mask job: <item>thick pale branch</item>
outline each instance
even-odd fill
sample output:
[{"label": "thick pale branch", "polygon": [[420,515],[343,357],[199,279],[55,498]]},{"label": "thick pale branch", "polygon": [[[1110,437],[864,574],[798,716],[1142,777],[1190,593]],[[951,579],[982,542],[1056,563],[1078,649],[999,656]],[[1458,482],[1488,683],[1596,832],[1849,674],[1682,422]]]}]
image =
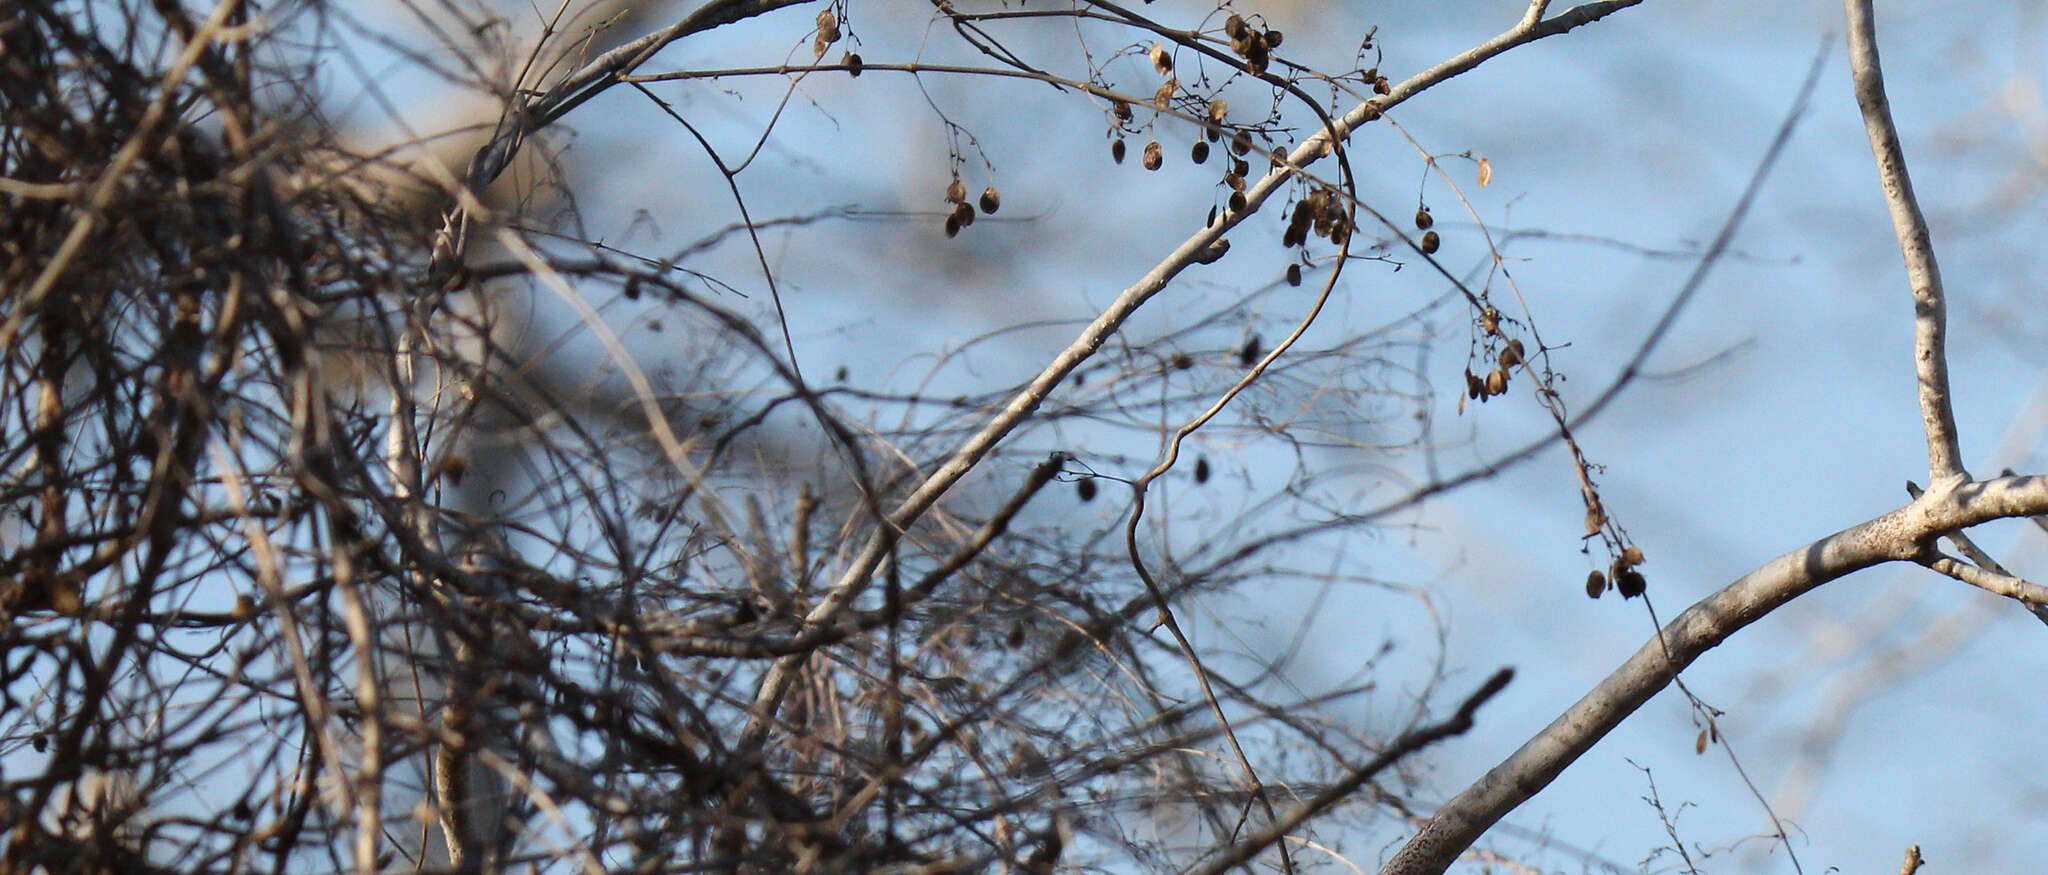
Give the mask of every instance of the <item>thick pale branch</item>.
[{"label": "thick pale branch", "polygon": [[1615,671],[1519,749],[1443,806],[1383,869],[1382,875],[1411,875],[1442,872],[1498,820],[1548,785],[1562,770],[1673,680],[1686,666],[1742,628],[1789,601],[1829,581],[1883,562],[1920,559],[1932,542],[1945,534],[1994,519],[2037,515],[2048,509],[2048,477],[2030,476],[1935,487],[1912,504],[1784,554],[1683,611]]},{"label": "thick pale branch", "polygon": [[1885,89],[1875,35],[1871,0],[1845,0],[1854,90],[1872,146],[1881,184],[1904,258],[1915,304],[1915,353],[1919,400],[1929,448],[1931,478],[1935,481],[1967,479],[1962,465],[1952,405],[1945,348],[1946,313],[1945,294],[1927,223],[1916,199]]}]

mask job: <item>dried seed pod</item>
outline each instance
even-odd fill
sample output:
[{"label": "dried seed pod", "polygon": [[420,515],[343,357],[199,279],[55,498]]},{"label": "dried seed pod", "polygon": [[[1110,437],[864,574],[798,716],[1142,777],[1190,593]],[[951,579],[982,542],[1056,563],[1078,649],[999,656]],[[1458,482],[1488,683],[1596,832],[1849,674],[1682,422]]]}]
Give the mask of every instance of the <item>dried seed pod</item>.
[{"label": "dried seed pod", "polygon": [[1119,138],[1113,141],[1111,148],[1111,155],[1114,163],[1121,164],[1124,159],[1126,151],[1126,145],[1123,139]]},{"label": "dried seed pod", "polygon": [[1709,736],[1709,731],[1703,728],[1699,732],[1696,740],[1695,749],[1696,755],[1703,755],[1707,749]]},{"label": "dried seed pod", "polygon": [[1208,461],[1205,456],[1198,458],[1194,471],[1194,478],[1197,485],[1204,484],[1210,479],[1211,473],[1211,469]]},{"label": "dried seed pod", "polygon": [[1440,237],[1438,233],[1432,230],[1424,233],[1420,241],[1420,251],[1426,255],[1435,253],[1440,248]]},{"label": "dried seed pod", "polygon": [[1338,218],[1331,222],[1329,238],[1334,245],[1343,246],[1347,243],[1355,227],[1346,219]]},{"label": "dried seed pod", "polygon": [[1643,551],[1638,546],[1630,545],[1624,551],[1621,558],[1623,562],[1631,567],[1642,564],[1646,561]]},{"label": "dried seed pod", "polygon": [[1232,153],[1241,156],[1249,152],[1253,144],[1251,132],[1244,130],[1239,130],[1233,135],[1230,146]]},{"label": "dried seed pod", "polygon": [[1376,94],[1383,95],[1390,95],[1391,89],[1389,80],[1384,76],[1378,76],[1374,83],[1373,89]]},{"label": "dried seed pod", "polygon": [[1234,213],[1241,213],[1246,209],[1248,202],[1242,191],[1234,191],[1230,196],[1228,201],[1230,210]]},{"label": "dried seed pod", "polygon": [[945,221],[945,231],[946,235],[949,239],[957,236],[961,228],[960,224],[954,216],[949,214]]},{"label": "dried seed pod", "polygon": [[1262,353],[1262,338],[1257,334],[1253,334],[1247,339],[1238,352],[1239,361],[1242,366],[1249,367],[1257,361]]},{"label": "dried seed pod", "polygon": [[979,199],[979,206],[984,213],[991,214],[996,213],[1000,206],[1000,195],[995,186],[991,185],[986,187]]},{"label": "dried seed pod", "polygon": [[1247,30],[1245,21],[1240,15],[1232,14],[1226,21],[1224,27],[1225,34],[1234,40],[1240,38]]},{"label": "dried seed pod", "polygon": [[1597,569],[1590,572],[1586,581],[1585,588],[1588,597],[1597,599],[1603,594],[1607,586],[1606,576]]},{"label": "dried seed pod", "polygon": [[1464,373],[1467,386],[1467,399],[1478,399],[1486,395],[1483,380],[1472,373],[1468,369]]},{"label": "dried seed pod", "polygon": [[832,9],[828,8],[819,12],[816,18],[816,25],[818,33],[818,38],[828,43],[835,42],[840,38],[841,34],[836,16]]},{"label": "dried seed pod", "polygon": [[1224,177],[1223,182],[1235,192],[1242,192],[1246,186],[1245,178],[1241,175],[1234,173],[1229,173]]},{"label": "dried seed pod", "polygon": [[973,206],[965,203],[960,203],[955,207],[952,217],[962,228],[970,227],[975,220],[976,214]]},{"label": "dried seed pod", "polygon": [[[1207,119],[1213,124],[1220,124],[1224,119],[1227,113],[1227,101],[1219,98],[1211,101],[1207,108]],[[1212,134],[1215,129],[1211,128]]]},{"label": "dried seed pod", "polygon": [[1151,141],[1145,147],[1142,160],[1143,166],[1149,171],[1157,171],[1163,164],[1163,152],[1161,144],[1156,141]]},{"label": "dried seed pod", "polygon": [[1194,359],[1185,352],[1175,354],[1171,360],[1171,365],[1174,370],[1180,370],[1184,371],[1192,368]]},{"label": "dried seed pod", "polygon": [[1163,42],[1155,42],[1148,54],[1156,70],[1162,75],[1170,75],[1173,70],[1173,62],[1171,53]]},{"label": "dried seed pod", "polygon": [[1524,362],[1522,343],[1518,340],[1510,340],[1500,352],[1498,358],[1500,365],[1504,368],[1510,368]]},{"label": "dried seed pod", "polygon": [[1263,75],[1267,70],[1270,61],[1269,48],[1263,40],[1255,39],[1249,42],[1245,54],[1247,66],[1253,75]]},{"label": "dried seed pod", "polygon": [[1607,519],[1603,508],[1597,503],[1589,503],[1585,516],[1585,525],[1588,536],[1597,535],[1605,526]]},{"label": "dried seed pod", "polygon": [[956,204],[964,202],[966,198],[966,189],[964,183],[956,177],[951,182],[946,190],[945,198],[947,202]]},{"label": "dried seed pod", "polygon": [[1155,93],[1152,101],[1155,108],[1163,111],[1171,107],[1172,99],[1178,94],[1178,80],[1174,78],[1168,78]]},{"label": "dried seed pod", "polygon": [[1122,123],[1127,123],[1133,120],[1133,112],[1128,102],[1118,99],[1113,101],[1112,105],[1113,113],[1117,120]]},{"label": "dried seed pod", "polygon": [[1488,395],[1502,395],[1507,391],[1508,375],[1506,371],[1497,368],[1487,374],[1485,388]]},{"label": "dried seed pod", "polygon": [[1197,140],[1192,147],[1190,156],[1193,163],[1199,165],[1205,163],[1210,153],[1210,148],[1208,143],[1201,140]]},{"label": "dried seed pod", "polygon": [[1271,167],[1275,168],[1284,167],[1287,163],[1287,154],[1285,149],[1279,146],[1274,146],[1270,153],[1269,162]]},{"label": "dried seed pod", "polygon": [[1616,588],[1626,600],[1643,594],[1646,590],[1646,580],[1642,574],[1632,568],[1622,570],[1616,577]]},{"label": "dried seed pod", "polygon": [[848,69],[850,77],[857,78],[861,75],[863,67],[863,60],[858,53],[849,52],[842,58],[842,65]]},{"label": "dried seed pod", "polygon": [[1287,269],[1286,274],[1286,280],[1289,285],[1293,287],[1299,287],[1302,282],[1302,270],[1300,264],[1290,264]]},{"label": "dried seed pod", "polygon": [[1232,166],[1232,173],[1237,176],[1242,177],[1248,177],[1250,173],[1250,166],[1248,162],[1240,158],[1241,159],[1233,159]]},{"label": "dried seed pod", "polygon": [[1284,32],[1277,30],[1267,30],[1263,36],[1264,41],[1269,48],[1276,49],[1280,47],[1284,40]]},{"label": "dried seed pod", "polygon": [[1489,336],[1498,336],[1500,316],[1499,312],[1495,307],[1487,306],[1482,312],[1480,319],[1482,330]]},{"label": "dried seed pod", "polygon": [[1414,218],[1415,227],[1420,230],[1427,230],[1433,226],[1433,218],[1427,206],[1422,206],[1417,211]]},{"label": "dried seed pod", "polygon": [[1092,478],[1084,478],[1077,481],[1076,489],[1079,499],[1084,503],[1092,501],[1097,492],[1097,485]]},{"label": "dried seed pod", "polygon": [[1302,224],[1290,224],[1283,234],[1282,242],[1284,248],[1291,248],[1297,246],[1304,245],[1306,241],[1307,226]]}]

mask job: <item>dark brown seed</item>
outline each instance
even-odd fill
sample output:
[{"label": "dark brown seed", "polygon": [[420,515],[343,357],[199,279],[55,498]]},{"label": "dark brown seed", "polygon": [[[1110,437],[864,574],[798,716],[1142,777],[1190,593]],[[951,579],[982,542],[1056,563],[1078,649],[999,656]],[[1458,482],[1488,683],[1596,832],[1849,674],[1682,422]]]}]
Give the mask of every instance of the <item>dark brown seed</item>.
[{"label": "dark brown seed", "polygon": [[1523,346],[1519,340],[1511,340],[1500,352],[1498,358],[1500,365],[1504,368],[1510,368],[1523,362]]},{"label": "dark brown seed", "polygon": [[1205,457],[1199,457],[1194,470],[1194,479],[1197,484],[1204,484],[1210,479],[1211,473],[1210,465]]},{"label": "dark brown seed", "polygon": [[1125,142],[1120,138],[1112,142],[1111,151],[1112,158],[1114,163],[1121,164],[1124,159],[1126,148]]},{"label": "dark brown seed", "polygon": [[1482,311],[1481,318],[1481,327],[1487,335],[1491,336],[1499,334],[1499,323],[1500,315],[1497,309],[1489,306]]},{"label": "dark brown seed", "polygon": [[1422,230],[1426,230],[1432,227],[1433,223],[1433,218],[1427,205],[1419,208],[1415,215],[1414,220],[1416,228]]},{"label": "dark brown seed", "polygon": [[1238,38],[1246,31],[1246,24],[1241,16],[1233,14],[1226,21],[1224,28],[1226,35],[1234,39]]},{"label": "dark brown seed", "polygon": [[1132,109],[1128,103],[1120,99],[1113,101],[1113,111],[1116,118],[1121,122],[1130,122],[1133,116]]},{"label": "dark brown seed", "polygon": [[1240,159],[1234,159],[1232,166],[1233,174],[1239,177],[1249,177],[1250,166],[1247,161]]},{"label": "dark brown seed", "polygon": [[1599,598],[1606,589],[1606,579],[1604,574],[1596,569],[1589,573],[1585,586],[1586,594],[1591,598]]},{"label": "dark brown seed", "polygon": [[945,221],[945,231],[946,235],[949,239],[957,236],[961,227],[956,217],[949,215]]},{"label": "dark brown seed", "polygon": [[1300,264],[1290,264],[1286,272],[1286,280],[1290,286],[1297,287],[1301,285],[1302,281],[1302,272]]},{"label": "dark brown seed", "polygon": [[1083,503],[1090,502],[1096,496],[1097,486],[1092,478],[1084,478],[1076,482],[1077,495]]},{"label": "dark brown seed", "polygon": [[1198,140],[1194,144],[1191,151],[1191,158],[1192,162],[1198,165],[1206,162],[1210,152],[1210,148],[1207,142]]},{"label": "dark brown seed", "polygon": [[1502,395],[1507,391],[1508,375],[1506,371],[1500,369],[1496,369],[1487,374],[1485,386],[1487,395]]},{"label": "dark brown seed", "polygon": [[1253,140],[1250,131],[1239,130],[1233,136],[1230,146],[1233,153],[1240,156],[1244,155],[1252,148]]},{"label": "dark brown seed", "polygon": [[1261,337],[1253,333],[1239,350],[1239,361],[1242,366],[1249,367],[1257,361],[1262,353],[1261,342]]},{"label": "dark brown seed", "polygon": [[964,202],[966,197],[966,189],[962,181],[956,178],[948,186],[945,198],[947,202],[956,204]]},{"label": "dark brown seed", "polygon": [[1000,195],[996,188],[992,185],[987,187],[981,195],[979,201],[979,206],[984,213],[991,214],[996,213],[1000,206]]},{"label": "dark brown seed", "polygon": [[1390,82],[1385,76],[1379,76],[1374,83],[1374,90],[1376,94],[1383,95],[1389,95],[1391,92]]},{"label": "dark brown seed", "polygon": [[1305,244],[1306,226],[1296,224],[1289,226],[1283,233],[1283,247],[1290,248]]},{"label": "dark brown seed", "polygon": [[966,203],[960,203],[955,208],[953,215],[954,220],[963,228],[971,226],[975,220],[976,214],[973,206]]},{"label": "dark brown seed", "polygon": [[1269,30],[1264,35],[1264,40],[1268,47],[1276,49],[1281,46],[1284,40],[1284,32],[1277,30]]},{"label": "dark brown seed", "polygon": [[1143,166],[1149,171],[1157,171],[1163,164],[1163,152],[1161,144],[1156,141],[1151,141],[1145,147],[1142,160]]},{"label": "dark brown seed", "polygon": [[1440,248],[1440,237],[1438,233],[1432,230],[1425,232],[1420,241],[1420,249],[1425,254],[1434,254]]},{"label": "dark brown seed", "polygon": [[1467,385],[1467,399],[1477,399],[1485,396],[1484,384],[1479,377],[1467,370],[1464,374]]},{"label": "dark brown seed", "polygon": [[1235,191],[1230,195],[1229,202],[1230,210],[1234,213],[1241,212],[1246,209],[1248,202],[1244,194],[1240,191]]},{"label": "dark brown seed", "polygon": [[855,53],[848,53],[844,58],[843,63],[848,69],[850,77],[858,78],[861,75],[863,66],[863,60],[859,54]]},{"label": "dark brown seed", "polygon": [[1632,568],[1622,570],[1616,578],[1616,587],[1626,600],[1643,594],[1646,590],[1646,580],[1642,574]]},{"label": "dark brown seed", "polygon": [[1172,358],[1171,362],[1172,366],[1175,370],[1187,370],[1191,368],[1193,364],[1192,358],[1187,353],[1176,353]]}]

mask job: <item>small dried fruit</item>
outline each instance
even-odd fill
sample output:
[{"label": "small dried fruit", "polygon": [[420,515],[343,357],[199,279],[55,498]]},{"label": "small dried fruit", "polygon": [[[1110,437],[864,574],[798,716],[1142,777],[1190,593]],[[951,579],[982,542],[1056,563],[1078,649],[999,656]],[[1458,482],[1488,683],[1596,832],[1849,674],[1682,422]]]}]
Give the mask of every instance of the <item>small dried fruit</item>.
[{"label": "small dried fruit", "polygon": [[1523,354],[1524,350],[1522,343],[1518,340],[1510,340],[1506,346],[1500,352],[1498,357],[1500,365],[1504,368],[1510,368],[1524,362]]},{"label": "small dried fruit", "polygon": [[1598,599],[1606,589],[1607,584],[1605,575],[1597,569],[1589,573],[1585,586],[1587,597]]},{"label": "small dried fruit", "polygon": [[1508,375],[1506,371],[1498,368],[1487,374],[1485,387],[1488,395],[1504,395],[1507,389]]},{"label": "small dried fruit", "polygon": [[1633,568],[1625,569],[1616,576],[1616,588],[1626,600],[1642,595],[1646,590],[1646,580],[1642,574]]},{"label": "small dried fruit", "polygon": [[1077,481],[1076,486],[1077,495],[1081,501],[1085,503],[1093,500],[1097,493],[1097,485],[1092,478],[1084,478]]},{"label": "small dried fruit", "polygon": [[1286,281],[1290,286],[1297,287],[1301,285],[1302,281],[1302,272],[1300,264],[1290,264],[1286,272]]},{"label": "small dried fruit", "polygon": [[1151,141],[1145,146],[1142,162],[1144,167],[1149,171],[1157,171],[1163,164],[1163,152],[1161,144],[1157,141]]},{"label": "small dried fruit", "polygon": [[949,239],[957,236],[961,228],[960,224],[954,216],[948,215],[945,221],[945,231],[946,235]]},{"label": "small dried fruit", "polygon": [[1197,484],[1204,484],[1211,478],[1211,468],[1205,456],[1198,458],[1194,471],[1194,479]]},{"label": "small dried fruit", "polygon": [[1233,191],[1229,198],[1228,204],[1230,209],[1233,213],[1241,213],[1247,208],[1248,202],[1242,191]]},{"label": "small dried fruit", "polygon": [[1162,75],[1170,75],[1173,70],[1173,63],[1172,56],[1167,47],[1162,41],[1153,45],[1149,52],[1149,56],[1156,70]]},{"label": "small dried fruit", "polygon": [[1119,122],[1127,123],[1133,120],[1133,112],[1128,102],[1119,99],[1112,102],[1113,113]]},{"label": "small dried fruit", "polygon": [[1376,94],[1383,95],[1390,95],[1391,89],[1389,80],[1384,76],[1378,76],[1374,83],[1374,90]]},{"label": "small dried fruit", "polygon": [[1468,370],[1464,373],[1467,386],[1467,398],[1472,399],[1479,399],[1486,393],[1483,381]]},{"label": "small dried fruit", "polygon": [[[1227,113],[1227,101],[1220,99],[1215,99],[1210,102],[1207,109],[1208,120],[1212,123],[1221,123]],[[1210,128],[1212,135],[1216,133],[1215,128]],[[1212,136],[1212,140],[1217,138]]]},{"label": "small dried fruit", "polygon": [[1493,176],[1493,167],[1489,159],[1481,157],[1478,161],[1477,183],[1481,188],[1489,186]]},{"label": "small dried fruit", "polygon": [[1239,39],[1246,31],[1246,23],[1240,15],[1232,14],[1226,21],[1224,28],[1226,35],[1233,39]]},{"label": "small dried fruit", "polygon": [[1703,728],[1699,732],[1696,740],[1695,749],[1696,755],[1703,755],[1707,749],[1709,734],[1708,730]]},{"label": "small dried fruit", "polygon": [[1230,148],[1234,154],[1241,156],[1249,152],[1253,145],[1252,135],[1249,131],[1239,130],[1232,137]]},{"label": "small dried fruit", "polygon": [[1000,206],[1000,195],[994,185],[987,186],[979,199],[979,206],[984,213],[991,214],[996,213]]},{"label": "small dried fruit", "polygon": [[966,203],[960,203],[955,207],[952,218],[963,228],[971,226],[975,220],[976,214],[973,206]]},{"label": "small dried fruit", "polygon": [[846,67],[850,77],[857,78],[861,75],[863,67],[863,60],[859,54],[850,52],[842,58],[842,65]]},{"label": "small dried fruit", "polygon": [[1199,165],[1205,163],[1210,153],[1210,148],[1208,143],[1204,141],[1198,140],[1193,145],[1190,156],[1193,163]]},{"label": "small dried fruit", "polygon": [[1432,227],[1433,223],[1433,218],[1427,206],[1422,206],[1417,211],[1414,218],[1415,227],[1420,230],[1426,230]]},{"label": "small dried fruit", "polygon": [[1262,338],[1257,334],[1253,334],[1246,341],[1239,350],[1239,361],[1242,366],[1249,367],[1258,360],[1262,352]]},{"label": "small dried fruit", "polygon": [[1264,35],[1264,41],[1269,48],[1277,48],[1281,46],[1284,40],[1284,32],[1277,30],[1267,30]]},{"label": "small dried fruit", "polygon": [[1164,111],[1170,107],[1173,99],[1178,93],[1178,80],[1174,78],[1168,78],[1155,93],[1152,101],[1155,108]]},{"label": "small dried fruit", "polygon": [[966,197],[966,189],[963,182],[956,177],[949,185],[946,191],[945,200],[950,203],[958,204],[964,202]]},{"label": "small dried fruit", "polygon": [[1623,562],[1631,567],[1642,564],[1646,561],[1643,551],[1637,546],[1631,545],[1624,550],[1621,558]]},{"label": "small dried fruit", "polygon": [[1482,330],[1489,336],[1498,335],[1500,315],[1496,308],[1489,306],[1482,311],[1480,319]]},{"label": "small dried fruit", "polygon": [[1184,352],[1182,353],[1177,353],[1172,357],[1171,362],[1173,369],[1178,370],[1187,370],[1193,367],[1193,358]]},{"label": "small dried fruit", "polygon": [[1120,138],[1113,141],[1111,148],[1111,155],[1114,163],[1121,164],[1124,159],[1126,151],[1125,141]]},{"label": "small dried fruit", "polygon": [[1585,516],[1585,525],[1588,536],[1597,535],[1604,527],[1607,519],[1604,513],[1604,509],[1597,503],[1589,504]]},{"label": "small dried fruit", "polygon": [[1432,230],[1424,233],[1420,241],[1420,251],[1426,255],[1433,254],[1438,251],[1440,244],[1440,237],[1438,233]]}]

